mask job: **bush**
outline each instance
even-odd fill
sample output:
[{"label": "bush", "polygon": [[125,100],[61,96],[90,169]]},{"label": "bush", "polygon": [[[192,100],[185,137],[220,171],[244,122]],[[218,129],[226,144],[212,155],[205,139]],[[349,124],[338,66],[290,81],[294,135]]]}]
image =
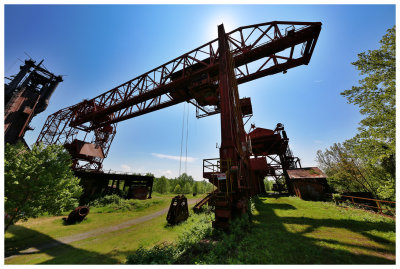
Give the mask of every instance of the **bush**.
[{"label": "bush", "polygon": [[127,257],[127,264],[163,264],[186,263],[187,257],[191,257],[190,252],[195,249],[201,239],[211,235],[212,231],[211,223],[212,219],[211,211],[207,210],[201,214],[193,214],[189,219],[179,225],[184,225],[187,227],[187,231],[181,234],[176,245],[170,244],[164,242],[156,245],[149,249],[146,249],[142,246],[132,254]]},{"label": "bush", "polygon": [[[204,212],[200,214],[194,214],[183,224],[189,226],[183,234],[179,236],[176,245],[163,243],[157,245],[149,249],[139,248],[134,254],[127,256],[127,264],[218,264],[229,263],[229,259],[233,256],[239,241],[245,236],[250,226],[249,215],[246,214],[241,217],[234,220],[230,226],[230,231],[225,233],[211,228],[211,222],[213,215],[210,209],[206,208]],[[254,209],[252,202],[249,202],[249,209]]]},{"label": "bush", "polygon": [[97,207],[105,206],[113,204],[120,205],[124,199],[119,196],[115,194],[111,194],[113,195],[107,195],[99,198],[90,202],[89,203],[90,206]]},{"label": "bush", "polygon": [[341,199],[341,194],[337,193],[333,193],[332,196],[333,201],[337,204],[339,204],[339,200]]},{"label": "bush", "polygon": [[150,249],[145,249],[142,245],[134,254],[127,257],[127,264],[170,264],[174,259],[176,252],[175,247],[174,246],[164,243],[157,245]]},{"label": "bush", "polygon": [[120,211],[141,210],[163,202],[160,200],[140,200],[128,199],[124,199],[114,193],[113,195],[108,195],[89,202],[89,206],[99,208],[98,212],[111,212]]},{"label": "bush", "polygon": [[45,147],[41,144],[37,145],[33,145],[31,151],[20,142],[15,145],[7,144],[5,148],[4,160],[5,198],[5,211],[8,217],[5,229],[19,220],[26,220],[30,217],[36,217],[43,214],[58,215],[65,211],[72,209],[78,205],[78,199],[82,192],[82,188],[79,184],[79,179],[75,177],[70,168],[71,164],[71,159],[69,153],[60,145],[52,145]]}]

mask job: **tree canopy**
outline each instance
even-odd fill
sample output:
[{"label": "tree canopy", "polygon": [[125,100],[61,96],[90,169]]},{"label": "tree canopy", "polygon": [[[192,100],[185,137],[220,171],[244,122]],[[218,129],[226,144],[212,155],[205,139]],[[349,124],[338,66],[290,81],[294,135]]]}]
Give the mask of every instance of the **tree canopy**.
[{"label": "tree canopy", "polygon": [[[176,178],[169,179],[164,176],[154,179],[153,187],[153,191],[162,194],[166,193],[187,194],[194,193],[198,194],[202,194],[207,192],[211,192],[213,189],[213,185],[205,180],[201,181],[195,181],[192,176],[183,173],[183,174]],[[178,184],[180,186],[177,188]]]},{"label": "tree canopy", "polygon": [[46,213],[57,215],[66,210],[72,209],[78,205],[78,200],[82,192],[82,187],[78,185],[79,179],[74,176],[70,168],[71,164],[70,156],[61,145],[52,145],[45,147],[42,145],[34,145],[30,151],[21,143],[14,145],[7,144],[5,148],[4,164],[5,182],[5,211],[8,215],[7,223],[5,229],[20,219],[25,220],[30,217],[36,217],[41,214]]},{"label": "tree canopy", "polygon": [[395,153],[395,133],[396,109],[395,96],[396,86],[395,77],[396,61],[395,52],[396,48],[395,37],[395,26],[389,29],[380,42],[382,46],[376,50],[371,50],[358,54],[358,60],[352,63],[360,72],[362,78],[359,82],[360,86],[353,86],[352,89],[343,91],[341,94],[346,97],[349,103],[360,106],[360,113],[366,117],[360,121],[359,133],[353,139],[355,150],[361,154],[369,156],[370,161],[375,162],[387,162]]},{"label": "tree canopy", "polygon": [[154,181],[153,186],[153,190],[161,194],[167,193],[169,185],[168,180],[165,176],[161,176],[160,178],[155,178]]},{"label": "tree canopy", "polygon": [[327,173],[329,182],[337,189],[351,191],[369,191],[379,198],[388,199],[395,199],[395,130],[396,112],[395,93],[396,89],[395,74],[395,25],[382,37],[380,48],[358,54],[358,60],[352,63],[360,72],[359,85],[341,93],[350,104],[358,105],[360,112],[365,117],[361,120],[357,135],[341,144],[335,144],[324,152],[317,151],[317,160],[322,169]]},{"label": "tree canopy", "polygon": [[181,187],[178,183],[175,187],[173,192],[177,194],[181,194],[182,190],[181,191]]}]

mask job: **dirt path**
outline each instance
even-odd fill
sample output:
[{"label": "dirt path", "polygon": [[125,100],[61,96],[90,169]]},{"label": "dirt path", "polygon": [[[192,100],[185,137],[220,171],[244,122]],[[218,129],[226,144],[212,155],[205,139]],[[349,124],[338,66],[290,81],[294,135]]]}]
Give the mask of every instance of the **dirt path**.
[{"label": "dirt path", "polygon": [[[54,238],[55,242],[44,244],[32,247],[28,249],[20,251],[18,253],[11,256],[5,257],[5,260],[11,259],[14,257],[25,254],[31,254],[37,252],[63,244],[68,244],[77,241],[96,236],[102,234],[112,232],[126,228],[130,227],[137,224],[148,221],[157,217],[164,215],[169,211],[169,206],[157,212],[141,217],[129,220],[120,224],[112,226],[104,227],[92,230],[87,232],[74,235],[57,238]],[[188,199],[188,205],[195,204],[198,199]]]}]

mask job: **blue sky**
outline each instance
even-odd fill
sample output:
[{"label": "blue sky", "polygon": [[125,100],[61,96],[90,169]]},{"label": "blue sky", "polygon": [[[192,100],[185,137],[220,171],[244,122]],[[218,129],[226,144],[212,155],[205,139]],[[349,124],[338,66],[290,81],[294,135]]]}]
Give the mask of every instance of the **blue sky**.
[{"label": "blue sky", "polygon": [[[358,83],[360,78],[357,71],[350,63],[356,60],[358,53],[379,47],[379,41],[389,28],[395,25],[395,5],[5,5],[5,77],[14,74],[19,70],[20,60],[27,58],[24,51],[37,61],[45,59],[44,64],[52,73],[66,75],[53,95],[47,110],[33,119],[31,125],[36,128],[24,136],[29,144],[34,144],[47,116],[63,108],[96,96],[112,88],[201,45],[217,37],[217,25],[223,22],[227,32],[241,26],[277,20],[304,21],[322,21],[322,30],[313,55],[309,65],[288,70],[287,74],[279,74],[259,79],[239,86],[240,96],[251,97],[254,117],[249,121],[259,127],[273,129],[279,121],[284,124],[294,154],[300,158],[304,167],[316,165],[315,158],[317,149],[324,149],[336,142],[341,142],[355,135],[361,117],[356,106],[347,103],[339,93]],[[118,124],[117,134],[104,165],[105,169],[143,173],[147,172],[172,177],[178,176],[182,126],[183,103],[175,106],[128,120]],[[196,120],[194,107],[190,107],[189,116],[188,157],[187,172],[197,180],[202,180],[202,159],[218,157],[216,143],[220,144],[220,130],[219,115]]]}]

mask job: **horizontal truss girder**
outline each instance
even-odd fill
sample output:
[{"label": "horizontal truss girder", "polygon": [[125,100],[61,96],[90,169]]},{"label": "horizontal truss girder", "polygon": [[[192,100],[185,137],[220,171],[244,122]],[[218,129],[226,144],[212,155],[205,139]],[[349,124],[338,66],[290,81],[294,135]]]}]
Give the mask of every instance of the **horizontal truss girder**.
[{"label": "horizontal truss girder", "polygon": [[[94,131],[94,135],[90,142],[102,147],[105,158],[116,133],[116,123],[125,120],[186,101],[194,105],[208,115],[219,113],[218,107],[211,111],[197,103],[193,96],[189,95],[177,98],[172,98],[171,94],[188,86],[192,79],[205,73],[218,78],[218,62],[219,58],[218,39],[215,39],[203,45],[108,91],[94,98],[60,110],[49,116],[46,121],[37,141],[46,144],[70,144],[83,132],[85,132],[85,140],[88,133]],[[229,46],[235,62],[235,74],[238,84],[275,74],[303,64],[308,64],[314,49],[322,24],[318,22],[300,22],[274,21],[271,22],[240,27],[227,34]],[[101,169],[102,158],[91,161],[79,160],[75,168]],[[298,57],[294,54],[295,49],[303,43],[303,47]],[[113,131],[109,133],[102,132],[100,128],[111,126]],[[286,27],[284,31],[279,27]]]}]

